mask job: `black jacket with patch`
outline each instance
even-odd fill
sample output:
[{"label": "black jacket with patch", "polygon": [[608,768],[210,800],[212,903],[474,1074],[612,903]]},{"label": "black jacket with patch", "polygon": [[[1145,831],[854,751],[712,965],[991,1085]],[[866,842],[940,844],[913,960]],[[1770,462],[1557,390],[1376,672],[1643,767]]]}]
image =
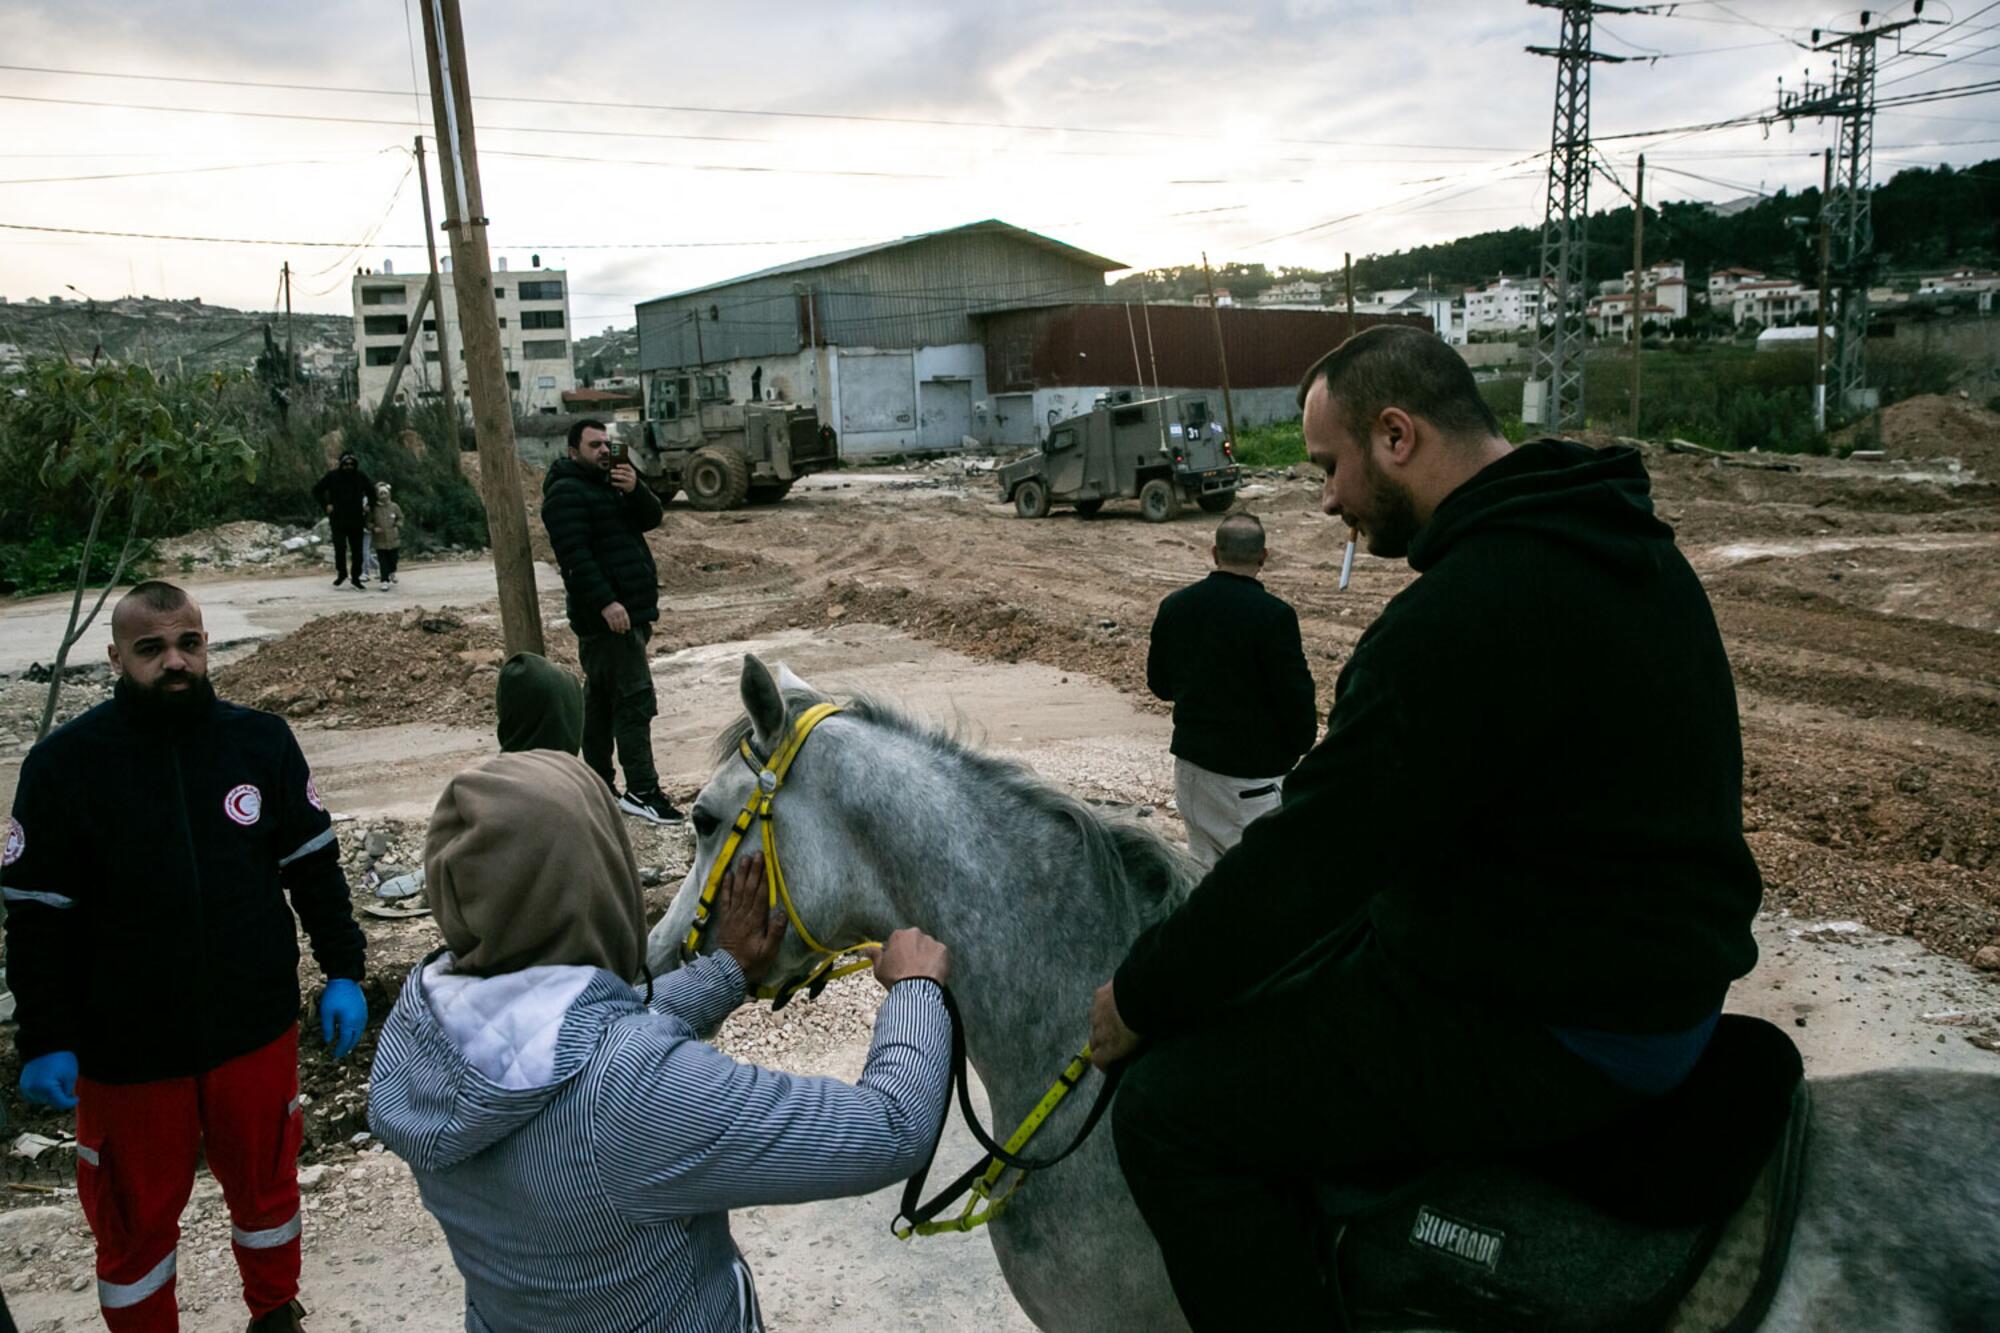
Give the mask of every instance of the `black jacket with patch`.
[{"label": "black jacket with patch", "polygon": [[552,463],[544,483],[542,517],[564,582],[568,617],[578,636],[608,632],[602,609],[613,602],[622,604],[634,625],[658,621],[657,568],[644,534],[659,526],[663,512],[660,501],[642,481],[628,494],[615,489],[605,472],[563,456]]},{"label": "black jacket with patch", "polygon": [[1215,570],[1205,580],[1170,594],[1160,605],[1151,632],[1147,665],[1148,686],[1153,694],[1174,704],[1171,753],[1212,772],[1241,779],[1282,777],[1313,743],[1316,727],[1314,684],[1305,660],[1296,612],[1254,578]]},{"label": "black jacket with patch", "polygon": [[1762,893],[1759,873],[1742,835],[1740,730],[1730,667],[1703,587],[1651,507],[1648,478],[1636,452],[1543,440],[1518,448],[1452,492],[1411,544],[1410,563],[1421,573],[1366,631],[1341,674],[1326,736],[1288,779],[1281,809],[1254,823],[1175,914],[1140,937],[1115,977],[1118,1009],[1135,1032],[1164,1036],[1282,979],[1287,998],[1339,995],[1344,961],[1368,955],[1434,993],[1554,1025],[1626,1033],[1680,1032],[1717,1011],[1730,981],[1747,973],[1757,957],[1750,926]]},{"label": "black jacket with patch", "polygon": [[296,913],[325,976],[361,979],[365,941],[353,918],[332,827],[294,736],[277,716],[219,702],[178,723],[141,706],[122,681],[117,696],[52,733],[30,751],[21,769],[0,883],[6,902],[7,978],[18,1000],[18,1050],[24,1061],[55,1051],[76,1051],[82,1074],[105,1083],[134,1083],[199,1074],[275,1039],[300,1018]]}]

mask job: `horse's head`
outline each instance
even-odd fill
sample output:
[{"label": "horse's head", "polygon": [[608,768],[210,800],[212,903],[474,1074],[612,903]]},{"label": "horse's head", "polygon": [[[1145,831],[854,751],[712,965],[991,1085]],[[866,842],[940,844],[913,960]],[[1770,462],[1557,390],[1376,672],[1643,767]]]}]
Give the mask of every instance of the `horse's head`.
[{"label": "horse's head", "polygon": [[[864,766],[843,751],[866,729],[836,714],[799,739],[810,709],[827,701],[781,665],[776,676],[757,657],[746,654],[739,684],[745,715],[722,734],[717,767],[689,813],[697,837],[694,861],[670,908],[648,937],[648,962],[655,974],[677,967],[705,891],[720,863],[766,848],[766,819],[757,813],[742,818],[760,792],[760,776],[781,760],[788,746],[797,745],[769,807],[770,833],[794,916],[768,986],[803,980],[826,960],[799,930],[801,923],[812,940],[832,951],[881,936],[891,913],[851,825],[840,813],[841,800]],[[715,948],[711,930],[699,943],[703,952]],[[767,852],[767,893],[773,871]],[[745,824],[740,837],[732,836],[739,822]]]}]

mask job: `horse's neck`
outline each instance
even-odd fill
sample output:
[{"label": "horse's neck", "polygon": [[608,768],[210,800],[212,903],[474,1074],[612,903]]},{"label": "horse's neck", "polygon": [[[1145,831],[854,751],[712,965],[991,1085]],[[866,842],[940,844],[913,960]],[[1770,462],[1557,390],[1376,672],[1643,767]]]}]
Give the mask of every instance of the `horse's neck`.
[{"label": "horse's neck", "polygon": [[[899,924],[914,924],[947,944],[952,956],[952,989],[964,1020],[969,1056],[997,1103],[1036,1097],[1087,1038],[1089,998],[1121,961],[1141,922],[1135,907],[1090,878],[1073,823],[1056,814],[932,781],[906,819],[898,822],[909,846],[878,849]],[[934,837],[937,827],[951,827],[950,838]]]}]

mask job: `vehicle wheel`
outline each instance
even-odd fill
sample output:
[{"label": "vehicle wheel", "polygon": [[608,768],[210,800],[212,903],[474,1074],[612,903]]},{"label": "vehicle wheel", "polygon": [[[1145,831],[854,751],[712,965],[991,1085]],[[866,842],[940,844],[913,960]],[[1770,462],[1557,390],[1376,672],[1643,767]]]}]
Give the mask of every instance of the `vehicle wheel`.
[{"label": "vehicle wheel", "polygon": [[1181,501],[1179,492],[1171,482],[1164,478],[1155,478],[1145,483],[1140,492],[1139,499],[1143,518],[1149,522],[1165,522],[1174,519],[1179,513]]},{"label": "vehicle wheel", "polygon": [[1214,514],[1225,513],[1235,501],[1235,490],[1208,492],[1199,496],[1197,503],[1204,512]]},{"label": "vehicle wheel", "polygon": [[1046,485],[1042,482],[1032,478],[1021,483],[1016,489],[1013,496],[1017,515],[1023,518],[1034,519],[1045,517],[1050,510]]},{"label": "vehicle wheel", "polygon": [[769,504],[778,502],[787,495],[793,483],[790,479],[786,481],[754,483],[749,487],[748,500],[750,504]]},{"label": "vehicle wheel", "polygon": [[1102,509],[1105,502],[1101,499],[1075,501],[1074,508],[1079,515],[1086,518],[1096,516]]},{"label": "vehicle wheel", "polygon": [[717,511],[732,509],[742,504],[749,494],[749,463],[740,450],[730,446],[708,446],[696,451],[689,462],[684,479],[690,503],[696,510]]}]

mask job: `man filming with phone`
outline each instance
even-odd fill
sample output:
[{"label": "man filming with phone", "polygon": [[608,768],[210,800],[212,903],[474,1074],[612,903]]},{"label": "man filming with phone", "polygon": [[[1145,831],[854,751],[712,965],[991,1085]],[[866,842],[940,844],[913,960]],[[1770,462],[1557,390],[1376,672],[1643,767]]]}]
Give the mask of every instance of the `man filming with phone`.
[{"label": "man filming with phone", "polygon": [[[662,522],[662,504],[614,446],[602,421],[581,418],[569,426],[567,456],[552,463],[544,485],[542,517],[564,581],[568,616],[577,636],[586,685],[581,757],[611,788],[622,811],[656,824],[680,823],[683,817],[661,789],[651,750],[650,724],[658,709],[646,643],[659,616],[656,563],[644,536]],[[620,794],[613,767],[614,746],[626,789]]]}]

